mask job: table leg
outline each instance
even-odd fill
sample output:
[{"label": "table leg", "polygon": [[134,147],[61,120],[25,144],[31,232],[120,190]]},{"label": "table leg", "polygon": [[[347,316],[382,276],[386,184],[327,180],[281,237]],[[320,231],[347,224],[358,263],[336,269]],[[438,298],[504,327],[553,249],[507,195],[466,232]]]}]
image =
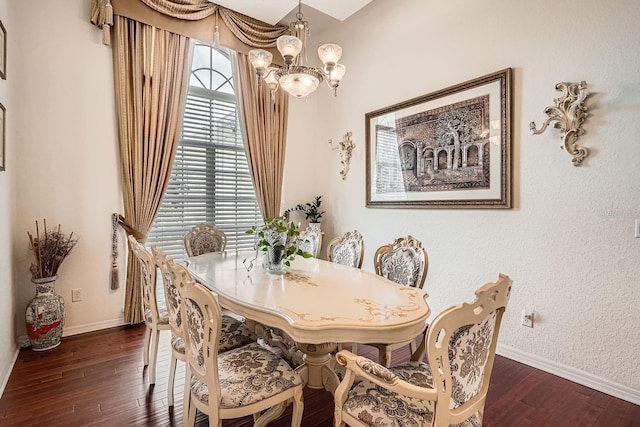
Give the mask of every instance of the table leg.
[{"label": "table leg", "polygon": [[299,371],[301,375],[306,376],[307,383],[307,387],[314,389],[321,389],[325,388],[329,391],[333,392],[339,382],[337,377],[331,368],[332,360],[331,354],[329,354],[337,348],[337,343],[311,344],[298,343],[299,348],[304,352],[306,356],[304,365],[300,367]]}]

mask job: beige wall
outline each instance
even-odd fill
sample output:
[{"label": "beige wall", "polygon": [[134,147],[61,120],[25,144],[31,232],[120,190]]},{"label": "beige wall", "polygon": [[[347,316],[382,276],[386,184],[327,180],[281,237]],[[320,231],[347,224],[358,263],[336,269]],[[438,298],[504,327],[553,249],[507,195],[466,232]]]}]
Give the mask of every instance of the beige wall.
[{"label": "beige wall", "polygon": [[[28,0],[10,3],[15,21],[10,36],[14,47],[13,66],[9,81],[18,102],[11,106],[11,118],[14,129],[15,177],[18,188],[14,198],[16,214],[12,229],[14,234],[15,285],[18,289],[16,331],[20,335],[25,333],[23,308],[35,292],[28,271],[32,256],[28,248],[26,231],[35,232],[35,221],[46,219],[49,226],[60,224],[66,233],[74,232],[80,241],[60,268],[56,291],[66,299],[65,335],[117,325],[122,322],[123,290],[113,291],[109,289],[111,213],[120,211],[119,180],[117,161],[111,49],[102,45],[100,31],[89,23],[90,0],[70,0],[51,2]],[[84,301],[71,303],[72,288],[83,288]]]},{"label": "beige wall", "polygon": [[[458,1],[376,0],[336,28],[313,38],[316,43],[334,42],[342,44],[347,73],[335,99],[324,86],[306,101],[291,100],[286,192],[289,204],[309,199],[316,194],[323,194],[329,210],[324,226],[325,242],[337,234],[356,227],[366,239],[365,269],[372,269],[372,256],[377,247],[409,233],[423,242],[430,256],[430,269],[425,285],[434,313],[473,296],[473,290],[503,272],[514,278],[513,292],[501,335],[502,353],[550,370],[561,371],[640,402],[640,376],[629,374],[637,371],[637,352],[640,347],[640,239],[633,237],[634,220],[640,217],[640,193],[638,186],[640,87],[637,74],[640,67],[640,3],[634,0],[618,1],[615,8],[599,1]],[[515,206],[513,210],[436,210],[366,209],[365,204],[365,113],[508,67],[514,68],[513,137],[514,192]],[[572,166],[571,157],[561,149],[558,130],[549,128],[542,136],[531,136],[528,123],[544,121],[544,108],[554,102],[556,82],[586,80],[593,95],[587,102],[591,114],[584,126],[587,132],[580,141],[593,153],[581,168]],[[352,131],[356,149],[347,180],[341,181],[339,157],[327,147],[327,139],[338,139],[347,131]],[[538,313],[534,329],[520,326],[521,311],[526,307]]]},{"label": "beige wall", "polygon": [[[638,113],[640,52],[637,24],[640,4],[633,0],[620,0],[615,9],[597,0],[559,2],[548,0],[530,2],[377,0],[326,35],[313,33],[313,41],[342,43],[348,71],[337,99],[324,87],[306,101],[291,100],[290,137],[286,167],[285,208],[323,193],[328,212],[324,227],[326,240],[345,230],[358,228],[366,238],[365,269],[371,269],[374,249],[400,235],[412,234],[424,242],[430,256],[430,271],[425,285],[434,312],[471,297],[473,289],[505,272],[514,278],[514,291],[501,336],[504,352],[550,370],[557,368],[595,381],[601,389],[627,394],[640,401],[640,378],[635,374],[637,349],[640,345],[640,263],[640,239],[633,239],[633,221],[640,216],[637,163],[640,154]],[[0,82],[0,101],[7,101],[11,170],[0,174],[0,374],[8,370],[14,334],[24,334],[23,309],[35,292],[29,280],[26,230],[33,231],[35,219],[45,219],[79,235],[80,243],[62,267],[56,289],[67,300],[67,334],[119,324],[124,292],[109,290],[110,242],[110,213],[120,210],[111,61],[111,50],[101,44],[99,31],[88,23],[89,0],[0,2],[0,19],[9,7],[9,80]],[[507,67],[514,67],[513,147],[515,208],[511,210],[385,210],[365,208],[364,113]],[[582,168],[573,167],[567,154],[559,149],[558,131],[551,129],[541,136],[530,136],[528,122],[544,120],[543,111],[556,95],[554,84],[560,81],[586,80],[594,96],[587,102],[593,115],[586,121],[583,141],[594,153]],[[337,140],[349,130],[357,146],[347,181],[339,179],[339,155],[327,147],[327,139]],[[519,326],[520,311],[525,307],[535,308],[539,318],[533,330]],[[84,302],[71,303],[71,288],[84,288]],[[14,305],[10,298],[14,286],[18,294]]]}]

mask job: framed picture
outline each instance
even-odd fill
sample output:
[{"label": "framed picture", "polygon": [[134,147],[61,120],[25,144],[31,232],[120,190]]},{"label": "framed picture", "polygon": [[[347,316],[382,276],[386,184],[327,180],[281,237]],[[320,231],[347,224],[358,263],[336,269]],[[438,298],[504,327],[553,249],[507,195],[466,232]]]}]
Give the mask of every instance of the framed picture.
[{"label": "framed picture", "polygon": [[381,208],[511,208],[511,68],[497,72],[366,114],[366,181],[367,185],[366,206]]},{"label": "framed picture", "polygon": [[6,131],[5,133],[6,126],[6,122],[5,118],[6,112],[4,105],[0,103],[0,171],[4,171],[6,164],[6,152],[5,143],[6,143],[5,139]]},{"label": "framed picture", "polygon": [[0,50],[1,48],[0,57],[0,78],[6,79],[6,63],[7,47],[6,34],[6,30],[1,20],[0,23]]}]

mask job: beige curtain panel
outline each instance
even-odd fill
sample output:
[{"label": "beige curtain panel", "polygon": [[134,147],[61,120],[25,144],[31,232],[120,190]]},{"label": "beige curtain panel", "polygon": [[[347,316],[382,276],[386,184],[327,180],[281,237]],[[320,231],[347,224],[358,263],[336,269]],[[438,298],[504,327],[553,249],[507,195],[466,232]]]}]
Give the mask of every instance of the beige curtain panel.
[{"label": "beige curtain panel", "polygon": [[254,184],[258,202],[264,218],[272,218],[278,216],[280,212],[284,166],[289,96],[284,90],[277,91],[272,99],[266,84],[259,82],[256,74],[248,59],[247,55],[237,52],[233,62],[234,80],[240,82],[238,97],[242,126],[247,152],[248,161]]},{"label": "beige curtain panel", "polygon": [[[158,210],[168,182],[177,145],[177,136],[186,95],[189,54],[189,38],[155,28],[117,15],[114,20],[114,44],[113,48],[116,103],[124,208],[124,221],[142,238],[142,243],[152,225]],[[125,299],[125,321],[134,324],[144,320],[142,309],[140,267],[129,250]]]}]

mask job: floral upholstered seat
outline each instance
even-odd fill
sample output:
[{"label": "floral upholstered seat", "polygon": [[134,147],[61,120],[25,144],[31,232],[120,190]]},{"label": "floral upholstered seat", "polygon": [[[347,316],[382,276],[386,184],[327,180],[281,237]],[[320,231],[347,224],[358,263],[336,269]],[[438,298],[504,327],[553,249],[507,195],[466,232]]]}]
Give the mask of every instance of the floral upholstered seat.
[{"label": "floral upholstered seat", "polygon": [[[393,243],[381,246],[374,255],[374,266],[376,274],[402,285],[423,288],[428,270],[428,257],[426,251],[423,247],[421,242],[410,236],[397,238]],[[411,351],[415,353],[415,340],[410,341],[390,344],[380,343],[374,343],[368,344],[378,348],[379,354],[379,363],[389,367],[391,361],[392,351],[411,344]]]},{"label": "floral upholstered seat", "polygon": [[352,232],[347,232],[342,236],[334,238],[329,244],[327,250],[327,260],[338,264],[347,265],[356,268],[361,268],[363,262],[364,250],[364,245],[362,236],[356,229]]},{"label": "floral upholstered seat", "polygon": [[[412,357],[411,361],[391,368],[387,368],[368,359],[345,351],[339,352],[336,357],[337,362],[346,367],[345,376],[335,393],[335,426],[353,426],[386,427],[433,426],[480,427],[493,364],[500,323],[510,295],[511,281],[507,276],[501,274],[497,282],[489,283],[476,291],[476,298],[473,303],[454,306],[444,311],[433,321],[425,338]],[[423,361],[426,352],[431,365]]]},{"label": "floral upholstered seat", "polygon": [[[288,364],[273,353],[256,343],[219,354],[218,360],[221,394],[222,398],[220,404],[221,408],[233,409],[253,404],[277,395],[291,388],[302,384],[302,378],[294,372]],[[191,394],[204,404],[209,404],[209,390],[207,384],[192,377],[191,382]]]},{"label": "floral upholstered seat", "polygon": [[[168,319],[172,334],[171,346],[172,350],[170,366],[168,389],[168,405],[173,406],[173,397],[176,365],[178,360],[182,361],[186,360],[184,337],[180,308],[181,304],[181,298],[179,292],[171,278],[170,265],[174,263],[167,258],[164,252],[152,246],[153,257],[162,274],[163,285],[167,307],[165,315]],[[257,336],[243,322],[227,315],[223,315],[220,336],[219,351],[223,352],[257,341]]]},{"label": "floral upholstered seat", "polygon": [[208,289],[196,283],[184,267],[171,263],[169,267],[172,281],[178,289],[181,299],[181,314],[189,377],[186,381],[183,413],[185,426],[195,425],[196,408],[209,416],[209,425],[223,425],[221,420],[254,415],[254,425],[262,425],[275,414],[279,414],[288,403],[293,401],[292,426],[300,427],[303,409],[303,378],[278,356],[256,343],[249,344],[226,352],[219,352],[222,323],[222,314],[216,299]]},{"label": "floral upholstered seat", "polygon": [[146,326],[144,344],[143,357],[144,365],[149,367],[149,384],[155,384],[156,374],[156,364],[158,349],[160,330],[170,330],[167,308],[159,306],[156,294],[156,265],[152,256],[133,236],[129,235],[128,237],[130,249],[138,261],[139,267],[140,265],[144,321]]},{"label": "floral upholstered seat", "polygon": [[184,240],[185,249],[189,257],[201,255],[207,253],[224,251],[226,246],[226,235],[220,230],[206,224],[200,224],[195,226],[185,235]]}]

